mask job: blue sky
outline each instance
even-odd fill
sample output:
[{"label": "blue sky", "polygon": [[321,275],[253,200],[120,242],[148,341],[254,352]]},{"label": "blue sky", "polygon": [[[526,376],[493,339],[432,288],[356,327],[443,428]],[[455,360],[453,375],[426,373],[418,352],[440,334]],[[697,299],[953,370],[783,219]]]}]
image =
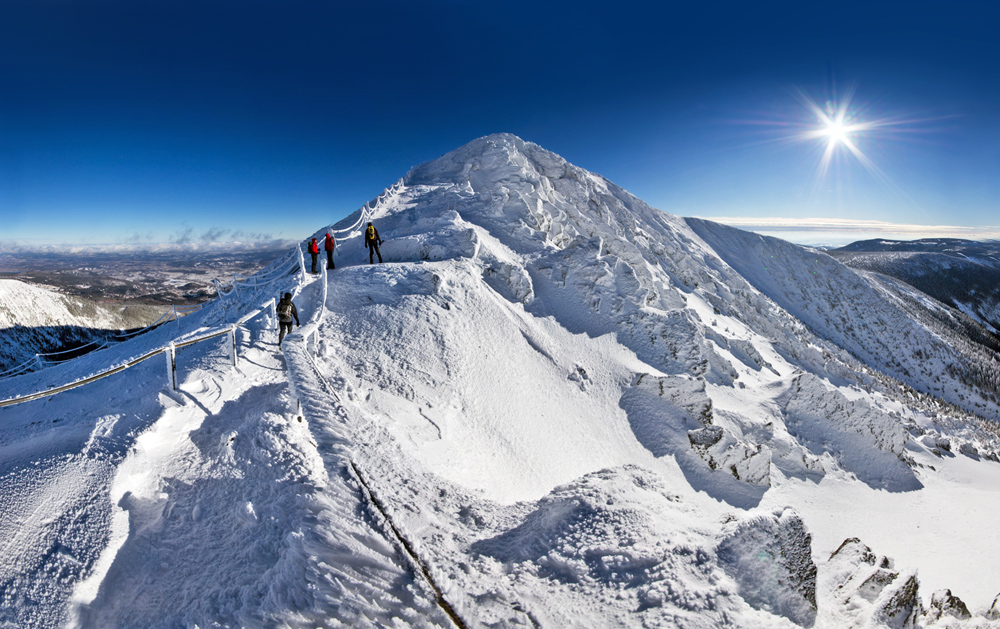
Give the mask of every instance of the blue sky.
[{"label": "blue sky", "polygon": [[[486,133],[513,132],[623,186],[655,207],[675,214],[710,217],[804,242],[886,235],[1000,238],[1000,136],[1000,51],[995,34],[1000,8],[992,3],[698,3],[493,1],[249,2],[5,0],[0,6],[0,243],[29,245],[300,238],[353,211],[416,166]],[[806,104],[841,104],[849,94],[853,122],[889,121],[894,124],[848,134],[871,168],[839,145],[823,178],[817,174],[828,139],[797,137],[823,125]]]}]

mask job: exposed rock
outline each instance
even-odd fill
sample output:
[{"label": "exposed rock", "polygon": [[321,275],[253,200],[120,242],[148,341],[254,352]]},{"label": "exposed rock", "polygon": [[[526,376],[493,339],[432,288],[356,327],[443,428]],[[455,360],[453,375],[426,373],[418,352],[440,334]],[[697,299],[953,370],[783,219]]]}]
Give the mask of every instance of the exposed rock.
[{"label": "exposed rock", "polygon": [[963,601],[957,597],[953,595],[949,589],[943,589],[933,593],[931,600],[929,609],[925,612],[925,617],[931,621],[939,619],[944,616],[950,616],[962,620],[971,618],[971,614]]},{"label": "exposed rock", "polygon": [[990,608],[986,613],[986,618],[993,620],[1000,620],[1000,593],[995,598]]},{"label": "exposed rock", "polygon": [[708,464],[711,469],[728,471],[738,480],[757,485],[770,486],[771,450],[762,444],[753,444],[738,440],[719,426],[713,425],[689,432],[688,436],[692,447]]},{"label": "exposed rock", "polygon": [[978,459],[979,457],[979,453],[976,447],[972,444],[968,442],[964,442],[960,445],[959,452],[962,454],[971,458]]}]

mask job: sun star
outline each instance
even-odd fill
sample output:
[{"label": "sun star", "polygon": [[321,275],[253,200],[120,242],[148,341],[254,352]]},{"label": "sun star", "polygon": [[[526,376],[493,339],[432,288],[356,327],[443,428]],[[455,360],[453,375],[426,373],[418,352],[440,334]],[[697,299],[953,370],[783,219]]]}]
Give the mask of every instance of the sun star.
[{"label": "sun star", "polygon": [[801,100],[816,117],[820,126],[805,132],[802,137],[806,139],[818,139],[826,141],[826,146],[818,170],[819,179],[823,179],[838,148],[844,147],[859,160],[864,167],[877,177],[883,176],[872,161],[864,154],[855,142],[857,136],[878,126],[878,123],[869,123],[855,119],[850,107],[852,94],[850,92],[839,102],[828,104],[826,111],[804,94],[800,94]]}]

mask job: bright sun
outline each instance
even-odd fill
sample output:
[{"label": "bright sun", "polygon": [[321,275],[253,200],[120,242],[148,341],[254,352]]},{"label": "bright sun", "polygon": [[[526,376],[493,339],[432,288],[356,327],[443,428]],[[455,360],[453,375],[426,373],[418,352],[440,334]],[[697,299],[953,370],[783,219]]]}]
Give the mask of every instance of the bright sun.
[{"label": "bright sun", "polygon": [[818,108],[813,109],[823,126],[809,134],[815,137],[825,137],[827,141],[827,149],[832,151],[839,145],[843,145],[853,153],[857,154],[858,150],[851,138],[856,133],[867,130],[870,126],[862,122],[849,123],[846,119],[847,113],[846,109],[841,109],[829,115]]},{"label": "bright sun", "polygon": [[830,142],[835,144],[839,142],[846,141],[847,137],[847,129],[843,123],[839,121],[831,121],[825,130],[826,135],[828,135]]},{"label": "bright sun", "polygon": [[870,171],[878,175],[877,168],[862,152],[855,140],[865,132],[880,126],[879,123],[870,123],[857,120],[854,113],[850,108],[850,93],[839,102],[830,103],[825,110],[802,94],[802,100],[807,107],[816,117],[819,126],[802,134],[802,138],[825,140],[826,145],[819,169],[820,179],[825,175],[838,148],[842,147],[848,151]]}]

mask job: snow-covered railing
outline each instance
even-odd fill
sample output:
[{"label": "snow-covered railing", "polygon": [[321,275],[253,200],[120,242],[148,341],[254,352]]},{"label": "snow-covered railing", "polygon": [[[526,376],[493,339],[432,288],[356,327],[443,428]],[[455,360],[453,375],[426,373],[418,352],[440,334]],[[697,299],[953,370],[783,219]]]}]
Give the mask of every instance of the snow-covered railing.
[{"label": "snow-covered railing", "polygon": [[116,333],[109,335],[118,341],[122,341],[127,340],[139,335],[175,318],[176,318],[176,314],[173,308],[166,312],[158,319],[151,324],[143,328],[120,334]]},{"label": "snow-covered railing", "polygon": [[105,348],[112,344],[106,340],[100,341],[93,341],[77,347],[61,351],[46,353],[39,353],[35,354],[36,359],[40,366],[43,362],[56,364],[68,361],[80,355]]},{"label": "snow-covered railing", "polygon": [[243,276],[234,273],[232,282],[225,285],[214,279],[212,279],[219,297],[227,297],[237,291],[241,285],[254,289],[269,285],[286,278],[298,257],[299,265],[304,270],[304,265],[301,261],[301,252],[300,247],[296,247],[299,251],[299,255],[295,256],[295,249],[285,254],[288,259],[279,264],[262,276],[255,274],[251,276]]},{"label": "snow-covered railing", "polygon": [[38,360],[37,356],[34,356],[27,361],[0,373],[0,378],[10,377],[28,372],[32,367],[36,366]]},{"label": "snow-covered railing", "polygon": [[[212,299],[199,304],[184,306],[174,305],[154,322],[140,329],[119,333],[108,333],[102,341],[93,341],[81,346],[56,352],[34,354],[32,358],[0,373],[0,379],[22,375],[33,370],[39,370],[51,364],[60,364],[79,356],[73,355],[60,359],[59,356],[78,353],[85,348],[95,346],[83,353],[90,353],[133,338],[170,321],[179,323],[179,319],[199,311],[216,299]],[[245,276],[234,274],[232,283],[225,288],[221,287],[217,280],[213,279],[219,296],[228,296],[236,290],[238,283],[244,283],[255,289],[269,285],[286,278],[291,268],[299,261],[304,272],[304,264],[301,260],[301,249],[296,247],[300,251],[296,257],[294,249],[289,251],[283,256],[288,259],[281,263],[282,257],[271,263],[272,269],[266,271],[263,277],[258,274],[251,276]]]},{"label": "snow-covered railing", "polygon": [[328,229],[329,233],[338,234],[344,233],[347,235],[341,237],[350,237],[361,233],[366,222],[370,220],[386,201],[397,194],[405,187],[403,178],[399,180],[384,191],[373,200],[364,204],[361,209],[359,217],[351,226],[339,229],[333,229],[332,224]]},{"label": "snow-covered railing", "polygon": [[176,389],[176,369],[175,354],[177,349],[228,334],[231,338],[231,354],[234,367],[238,360],[235,330],[251,319],[269,310],[273,314],[276,303],[272,298],[260,308],[240,318],[236,323],[228,325],[224,329],[180,342],[172,342],[142,355],[98,373],[66,384],[23,396],[17,396],[0,401],[0,407],[9,406],[50,396],[88,384],[123,371],[159,354],[163,354],[167,356],[169,380],[172,388]]}]

